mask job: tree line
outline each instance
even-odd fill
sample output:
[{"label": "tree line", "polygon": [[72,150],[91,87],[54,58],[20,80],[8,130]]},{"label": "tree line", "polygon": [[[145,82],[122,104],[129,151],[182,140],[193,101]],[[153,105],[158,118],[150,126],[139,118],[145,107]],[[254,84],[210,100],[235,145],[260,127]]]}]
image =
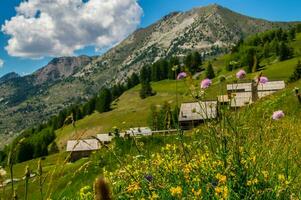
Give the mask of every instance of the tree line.
[{"label": "tree line", "polygon": [[0,151],[0,162],[4,161],[12,150],[14,151],[14,156],[13,160],[17,163],[44,156],[46,156],[52,153],[58,152],[58,148],[54,138],[56,138],[55,131],[63,127],[63,126],[72,124],[86,116],[93,114],[96,111],[102,113],[110,110],[111,103],[126,91],[141,83],[140,97],[143,98],[154,95],[155,93],[152,89],[150,83],[152,81],[154,82],[166,79],[176,79],[176,75],[187,66],[185,69],[193,73],[203,70],[201,66],[202,64],[202,56],[197,52],[191,52],[186,56],[181,64],[180,59],[176,57],[165,59],[161,59],[151,65],[146,65],[141,69],[140,73],[134,73],[128,77],[125,83],[119,83],[114,85],[110,88],[103,87],[98,94],[94,96],[85,103],[73,105],[60,111],[58,115],[53,116],[45,123],[43,123],[35,127],[24,130],[11,144],[5,147],[3,151]]},{"label": "tree line", "polygon": [[301,25],[297,25],[287,30],[280,29],[267,31],[259,34],[253,35],[244,40],[242,40],[235,46],[233,48],[229,57],[226,61],[226,70],[230,71],[246,66],[248,72],[255,72],[261,68],[260,63],[262,60],[270,58],[278,58],[279,61],[290,59],[294,54],[293,49],[290,44],[290,43],[296,39],[296,34],[301,32]]},{"label": "tree line", "polygon": [[202,65],[202,56],[196,51],[192,51],[187,54],[182,60],[180,58],[176,57],[161,59],[151,65],[145,65],[142,69],[140,75],[141,88],[140,91],[140,97],[143,99],[149,96],[152,96],[156,93],[152,89],[151,82],[155,82],[167,79],[173,80],[176,79],[178,73],[182,71],[186,71],[194,74],[203,70]]},{"label": "tree line", "polygon": [[88,115],[90,115],[96,111],[101,113],[109,111],[111,108],[111,103],[121,95],[127,90],[139,84],[140,80],[138,74],[134,73],[129,77],[128,77],[124,84],[120,83],[115,85],[110,88],[105,87],[100,90],[98,94],[94,96],[89,100],[86,103],[73,105],[60,111],[58,115],[52,116],[47,122],[31,128],[25,130],[17,137],[14,140],[11,144],[5,147],[3,151],[0,151],[0,162],[4,163],[5,159],[8,157],[9,153],[14,152],[12,160],[16,163],[22,162],[54,153],[58,152],[58,148],[54,138],[56,138],[55,131],[61,128],[66,125],[72,124]]}]

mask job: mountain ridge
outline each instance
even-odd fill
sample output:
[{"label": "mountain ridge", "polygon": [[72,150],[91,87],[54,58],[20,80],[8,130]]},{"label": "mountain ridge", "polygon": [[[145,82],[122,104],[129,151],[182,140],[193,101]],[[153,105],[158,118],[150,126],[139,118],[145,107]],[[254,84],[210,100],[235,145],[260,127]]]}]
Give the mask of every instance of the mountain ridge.
[{"label": "mountain ridge", "polygon": [[[36,124],[48,119],[51,115],[55,114],[65,107],[75,103],[79,103],[85,101],[94,94],[102,87],[125,81],[128,76],[135,72],[139,71],[142,66],[148,64],[155,62],[161,58],[175,56],[183,57],[187,53],[193,50],[200,52],[203,57],[214,56],[228,52],[241,38],[256,33],[275,28],[287,28],[291,26],[291,23],[279,22],[270,22],[266,20],[252,18],[232,11],[221,6],[215,5],[211,5],[206,7],[198,7],[186,12],[173,12],[147,27],[139,29],[117,45],[101,56],[91,57],[87,56],[55,58],[42,68],[30,75],[20,78],[16,81],[10,80],[0,85],[0,92],[3,99],[0,103],[0,107],[3,112],[0,116],[0,132],[14,132],[19,131],[26,127]],[[24,122],[23,118],[30,119]]]},{"label": "mountain ridge", "polygon": [[0,78],[0,84],[10,80],[16,78],[20,77],[20,75],[14,72],[9,72],[11,73],[8,73],[4,75],[1,77]]}]

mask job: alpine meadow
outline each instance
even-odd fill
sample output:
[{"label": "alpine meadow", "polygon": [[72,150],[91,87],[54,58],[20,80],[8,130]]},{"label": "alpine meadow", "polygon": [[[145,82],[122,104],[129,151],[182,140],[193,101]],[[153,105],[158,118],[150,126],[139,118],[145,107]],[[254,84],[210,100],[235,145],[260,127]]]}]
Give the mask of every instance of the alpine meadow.
[{"label": "alpine meadow", "polygon": [[268,0],[264,2],[240,1],[183,1],[153,0],[59,0],[47,1],[39,0],[15,1],[3,0],[0,7],[0,164],[0,200],[60,200],[167,199],[226,199],[232,200],[249,199],[293,199],[301,199],[301,17],[296,8],[301,8],[301,3],[294,0],[284,2]]}]

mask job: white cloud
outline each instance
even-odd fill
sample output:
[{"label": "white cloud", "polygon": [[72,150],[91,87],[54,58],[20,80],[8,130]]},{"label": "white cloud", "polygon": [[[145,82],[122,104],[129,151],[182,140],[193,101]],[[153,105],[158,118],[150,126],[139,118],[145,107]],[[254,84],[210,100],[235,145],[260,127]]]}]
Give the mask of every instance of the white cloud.
[{"label": "white cloud", "polygon": [[40,58],[46,56],[59,56],[72,55],[75,51],[83,48],[87,46],[94,46],[98,49],[106,48],[121,41],[138,26],[143,12],[136,0],[91,0],[87,1],[79,0],[29,0],[21,3],[16,9],[17,15],[5,22],[1,29],[6,34],[10,36],[8,44],[5,48],[11,56],[36,58]]},{"label": "white cloud", "polygon": [[0,60],[0,68],[2,68],[4,64],[4,62],[1,58]]}]

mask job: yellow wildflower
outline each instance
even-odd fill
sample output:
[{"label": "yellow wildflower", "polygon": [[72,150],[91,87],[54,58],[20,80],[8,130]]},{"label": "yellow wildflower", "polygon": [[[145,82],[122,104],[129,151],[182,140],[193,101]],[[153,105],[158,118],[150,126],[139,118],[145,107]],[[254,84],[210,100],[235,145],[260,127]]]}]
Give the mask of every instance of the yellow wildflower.
[{"label": "yellow wildflower", "polygon": [[262,173],[265,179],[268,179],[269,173],[268,171],[262,171]]},{"label": "yellow wildflower", "polygon": [[253,162],[254,165],[256,162],[256,156],[253,156],[253,158],[252,156],[250,160]]},{"label": "yellow wildflower", "polygon": [[127,187],[127,191],[131,193],[132,192],[134,192],[140,189],[140,187],[139,183],[134,183],[132,184]]},{"label": "yellow wildflower", "polygon": [[248,187],[249,186],[254,185],[258,183],[258,179],[256,178],[253,179],[248,181],[247,182]]},{"label": "yellow wildflower", "polygon": [[160,198],[159,197],[159,195],[157,193],[153,192],[152,191],[152,196],[150,198],[151,200],[156,199]]},{"label": "yellow wildflower", "polygon": [[221,198],[223,199],[227,199],[229,194],[229,190],[228,190],[227,186],[223,186],[225,187],[216,187],[215,190],[215,194]]},{"label": "yellow wildflower", "polygon": [[226,178],[227,180],[226,176],[219,173],[216,175],[216,177],[218,180],[220,184],[222,184],[226,183]]},{"label": "yellow wildflower", "polygon": [[216,195],[218,195],[222,192],[222,188],[220,187],[216,187],[215,190]]},{"label": "yellow wildflower", "polygon": [[194,189],[193,187],[192,192],[196,197],[199,197],[202,193],[202,189],[200,189],[196,191]]},{"label": "yellow wildflower", "polygon": [[223,189],[223,193],[222,197],[225,199],[227,199],[229,194],[229,192],[227,187],[226,185]]},{"label": "yellow wildflower", "polygon": [[181,187],[179,186],[175,187],[172,187],[170,190],[172,196],[181,196],[183,191]]},{"label": "yellow wildflower", "polygon": [[278,176],[278,180],[281,181],[285,181],[285,176],[283,174],[279,174]]}]

